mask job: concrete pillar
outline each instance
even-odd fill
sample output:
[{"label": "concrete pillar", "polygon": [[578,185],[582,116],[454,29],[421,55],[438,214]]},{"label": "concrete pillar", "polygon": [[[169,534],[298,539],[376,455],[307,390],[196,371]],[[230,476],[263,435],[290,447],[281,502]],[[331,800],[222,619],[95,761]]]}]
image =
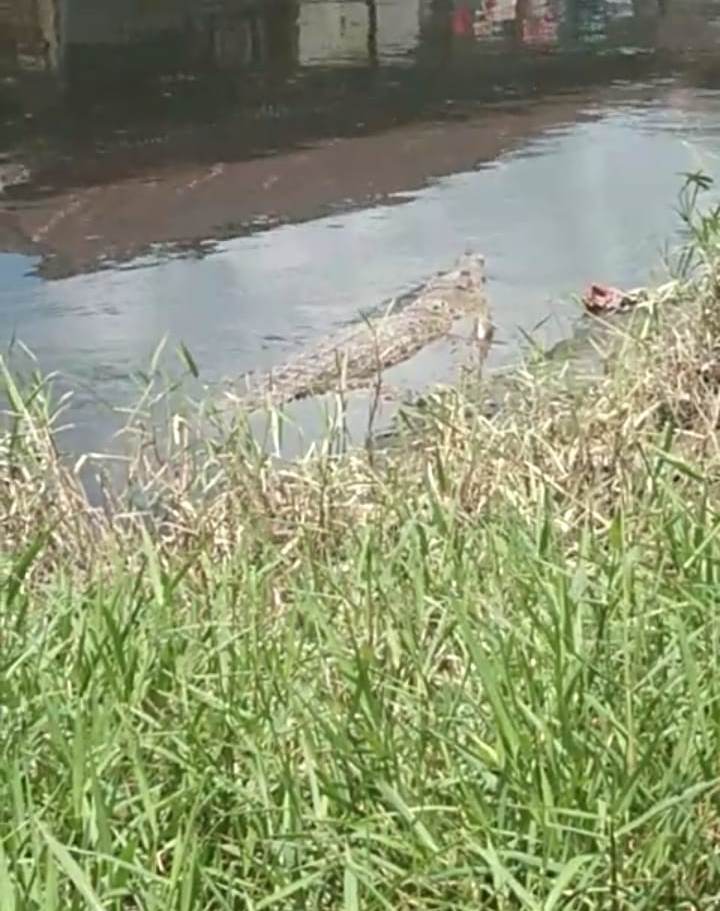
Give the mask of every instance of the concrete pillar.
[{"label": "concrete pillar", "polygon": [[0,29],[9,40],[14,49],[17,62],[20,67],[32,69],[54,69],[60,65],[62,41],[60,28],[59,7],[60,0],[0,0]]},{"label": "concrete pillar", "polygon": [[60,0],[36,0],[38,13],[38,25],[45,44],[47,65],[54,70],[59,69],[62,61],[62,26]]}]

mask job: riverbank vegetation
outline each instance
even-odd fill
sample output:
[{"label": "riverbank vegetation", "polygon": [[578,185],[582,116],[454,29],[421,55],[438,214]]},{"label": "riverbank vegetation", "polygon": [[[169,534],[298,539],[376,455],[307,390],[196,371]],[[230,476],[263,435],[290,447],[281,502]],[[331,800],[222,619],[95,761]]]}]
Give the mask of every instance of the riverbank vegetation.
[{"label": "riverbank vegetation", "polygon": [[[0,793],[0,911],[263,909],[695,909],[717,907],[720,896],[720,218],[691,213],[692,247],[671,298],[651,301],[603,337],[602,368],[582,382],[562,364],[541,357],[503,381],[503,406],[490,418],[483,393],[449,390],[430,397],[391,450],[337,453],[337,437],[301,463],[270,461],[239,423],[230,430],[207,410],[169,416],[169,432],[155,439],[144,416],[158,410],[149,396],[129,418],[136,439],[125,491],[91,507],[74,471],[58,456],[48,384],[3,377],[11,407],[0,436]],[[192,442],[192,423],[214,428],[201,447]]]}]

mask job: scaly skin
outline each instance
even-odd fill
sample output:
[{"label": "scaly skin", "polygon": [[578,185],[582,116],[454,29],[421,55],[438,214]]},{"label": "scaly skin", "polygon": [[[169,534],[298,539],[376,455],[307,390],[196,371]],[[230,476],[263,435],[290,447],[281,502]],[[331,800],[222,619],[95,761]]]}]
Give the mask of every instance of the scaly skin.
[{"label": "scaly skin", "polygon": [[411,297],[409,303],[395,309],[392,304],[385,316],[370,319],[329,336],[315,346],[276,369],[260,375],[245,376],[246,388],[237,395],[239,403],[248,410],[254,410],[268,404],[277,406],[292,401],[322,394],[338,389],[353,390],[371,386],[380,372],[409,359],[428,344],[449,334],[456,319],[471,317],[475,319],[475,333],[478,341],[488,340],[491,330],[485,286],[484,260],[478,255],[464,254],[451,271],[437,275]]}]

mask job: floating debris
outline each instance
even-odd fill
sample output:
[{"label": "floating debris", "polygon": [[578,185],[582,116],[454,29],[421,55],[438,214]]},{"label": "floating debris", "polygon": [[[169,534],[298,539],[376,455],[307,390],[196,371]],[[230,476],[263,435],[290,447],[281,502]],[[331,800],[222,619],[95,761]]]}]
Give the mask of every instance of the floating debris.
[{"label": "floating debris", "polygon": [[677,281],[672,281],[651,291],[646,288],[640,288],[625,290],[600,284],[591,284],[582,297],[583,306],[591,315],[607,315],[629,311],[639,305],[644,304],[661,303],[674,295],[677,290]]},{"label": "floating debris", "polygon": [[585,292],[582,299],[585,307],[588,312],[595,315],[621,312],[632,308],[640,301],[640,291],[624,291],[615,287],[598,284],[592,284]]},{"label": "floating debris", "polygon": [[0,194],[7,188],[28,182],[30,178],[30,173],[27,167],[21,163],[10,161],[0,156]]}]

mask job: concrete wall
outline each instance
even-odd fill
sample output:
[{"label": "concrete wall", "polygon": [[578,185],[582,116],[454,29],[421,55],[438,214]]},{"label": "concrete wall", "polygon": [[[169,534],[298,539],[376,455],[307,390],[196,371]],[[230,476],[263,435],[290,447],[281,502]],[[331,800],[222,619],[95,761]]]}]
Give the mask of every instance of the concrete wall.
[{"label": "concrete wall", "polygon": [[172,31],[183,27],[186,17],[188,4],[186,0],[68,0],[64,20],[64,40],[70,44],[115,44],[132,43],[152,32]]},{"label": "concrete wall", "polygon": [[297,0],[64,0],[63,33],[69,59],[73,58],[76,48],[85,53],[101,52],[104,47],[122,51],[124,46],[154,44],[162,52],[175,53],[186,58],[209,60],[222,67],[241,67],[264,62],[277,51],[277,33],[290,30],[284,53],[294,53],[294,29],[297,12]]},{"label": "concrete wall", "polygon": [[[305,0],[301,3],[299,17],[299,62],[303,65],[317,65],[341,62],[353,63],[367,60],[370,22],[368,4],[363,0]],[[404,0],[398,3],[387,0],[376,0],[377,22],[376,48],[379,54],[383,56],[401,55],[413,49],[418,41],[421,11],[421,0]]]},{"label": "concrete wall", "polygon": [[64,17],[65,39],[69,44],[113,44],[134,43],[156,33],[162,33],[183,31],[189,24],[216,21],[231,24],[253,14],[271,14],[277,0],[65,0],[66,12]]},{"label": "concrete wall", "polygon": [[339,59],[350,63],[366,59],[368,55],[368,38],[369,18],[367,4],[362,0],[315,0],[301,5],[299,20],[299,61],[302,65],[325,64]]}]

